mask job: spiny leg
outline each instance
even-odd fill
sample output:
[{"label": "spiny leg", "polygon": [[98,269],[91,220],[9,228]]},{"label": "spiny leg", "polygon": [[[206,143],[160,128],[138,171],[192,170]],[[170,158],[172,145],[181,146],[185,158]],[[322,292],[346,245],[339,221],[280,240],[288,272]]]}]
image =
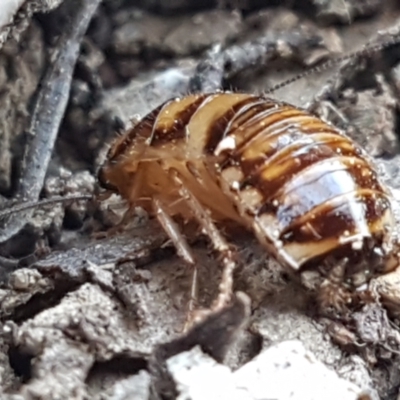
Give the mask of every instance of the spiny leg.
[{"label": "spiny leg", "polygon": [[190,327],[193,313],[197,302],[197,291],[198,270],[195,259],[185,238],[181,233],[179,228],[175,222],[170,216],[159,198],[154,198],[152,201],[155,214],[160,224],[174,245],[179,256],[188,264],[192,267],[193,272],[189,304],[188,306],[189,310],[187,320],[185,324],[184,331],[185,331]]},{"label": "spiny leg", "polygon": [[233,274],[236,264],[234,260],[233,253],[229,245],[216,227],[207,211],[185,185],[176,171],[171,171],[171,174],[175,182],[179,187],[179,193],[185,200],[187,205],[191,210],[200,225],[209,238],[215,250],[222,255],[223,271],[217,299],[213,303],[211,310],[214,311],[221,309],[229,303],[233,294]]},{"label": "spiny leg", "polygon": [[348,310],[348,306],[355,296],[344,286],[344,277],[347,260],[345,259],[333,266],[319,288],[318,299],[319,307],[321,314],[330,315],[343,315]]}]

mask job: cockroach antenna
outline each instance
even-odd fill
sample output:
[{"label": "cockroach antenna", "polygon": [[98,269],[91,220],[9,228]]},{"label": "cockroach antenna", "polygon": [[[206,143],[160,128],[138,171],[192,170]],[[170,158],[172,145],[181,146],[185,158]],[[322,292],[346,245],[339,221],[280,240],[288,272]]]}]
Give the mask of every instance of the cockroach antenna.
[{"label": "cockroach antenna", "polygon": [[391,47],[400,44],[400,32],[399,32],[386,41],[381,43],[373,43],[366,45],[363,49],[357,50],[345,55],[336,57],[328,60],[319,65],[308,69],[300,73],[265,90],[262,94],[268,95],[289,85],[308,76],[325,71],[338,64],[342,62],[366,55],[371,55],[375,53]]},{"label": "cockroach antenna", "polygon": [[57,203],[61,203],[71,201],[85,200],[89,200],[94,197],[91,195],[85,195],[74,195],[59,197],[55,197],[41,200],[37,201],[22,202],[10,207],[0,210],[0,218],[3,217],[30,209],[35,208],[46,205]]}]

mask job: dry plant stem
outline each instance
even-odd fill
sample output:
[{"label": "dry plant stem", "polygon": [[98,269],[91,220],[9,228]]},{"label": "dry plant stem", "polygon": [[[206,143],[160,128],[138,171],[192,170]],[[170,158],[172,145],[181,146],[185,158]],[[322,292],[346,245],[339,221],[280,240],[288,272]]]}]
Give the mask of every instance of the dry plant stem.
[{"label": "dry plant stem", "polygon": [[89,23],[101,0],[82,0],[81,6],[68,22],[64,32],[58,41],[55,52],[52,56],[52,62],[43,81],[42,88],[38,95],[31,122],[29,133],[31,137],[25,154],[21,180],[17,193],[19,197],[30,200],[36,200],[42,188],[44,179],[62,119],[67,105],[74,68],[79,55],[80,45]]},{"label": "dry plant stem", "polygon": [[251,41],[238,45],[233,45],[223,51],[222,54],[225,66],[225,78],[229,79],[242,71],[255,66],[260,67],[267,64],[271,61],[279,56],[279,52],[276,45],[276,39],[266,38],[261,38],[255,41]]},{"label": "dry plant stem", "polygon": [[[190,80],[189,89],[192,92],[211,92],[221,89],[223,79],[228,79],[247,69],[257,67],[262,67],[280,56],[280,54],[276,44],[279,38],[261,37],[256,40],[252,40],[241,44],[230,46],[220,52],[220,46],[215,46],[215,48],[208,52],[205,58],[198,63],[194,75]],[[281,39],[287,41],[288,35],[286,32]]]},{"label": "dry plant stem", "polygon": [[[68,23],[57,43],[55,52],[52,56],[52,62],[48,69],[37,97],[31,120],[26,150],[23,162],[21,176],[16,197],[28,201],[36,201],[40,193],[59,129],[68,101],[73,72],[79,53],[81,42],[91,20],[101,0],[82,0],[79,4],[74,15],[67,19]],[[19,216],[10,219],[0,235],[0,242],[3,242],[15,235],[25,224],[25,219]]]},{"label": "dry plant stem", "polygon": [[[268,64],[268,63],[281,56],[276,44],[279,38],[261,37],[261,38],[238,45],[233,45],[220,52],[218,48],[213,49],[204,60],[200,61],[196,68],[195,74],[191,80],[190,85],[191,92],[208,92],[220,89],[216,86],[219,80],[222,84],[223,79],[228,79],[247,69],[255,66],[260,67]],[[384,40],[377,39],[379,43],[373,42],[367,45],[361,50],[330,59],[291,78],[275,85],[263,93],[270,94],[310,75],[322,72],[347,60],[357,60],[359,57],[371,55],[400,43],[400,33],[394,32],[391,36]],[[285,34],[282,40],[290,43],[287,38],[291,34]],[[297,44],[301,48],[301,42]]]},{"label": "dry plant stem", "polygon": [[242,71],[255,66],[259,67],[266,64],[278,56],[278,54],[275,42],[269,38],[265,38],[255,41],[251,41],[238,45],[233,45],[220,52],[220,46],[217,46],[207,53],[206,57],[199,62],[189,84],[189,91],[193,93],[202,92],[206,93],[221,90],[223,79],[232,77]]}]

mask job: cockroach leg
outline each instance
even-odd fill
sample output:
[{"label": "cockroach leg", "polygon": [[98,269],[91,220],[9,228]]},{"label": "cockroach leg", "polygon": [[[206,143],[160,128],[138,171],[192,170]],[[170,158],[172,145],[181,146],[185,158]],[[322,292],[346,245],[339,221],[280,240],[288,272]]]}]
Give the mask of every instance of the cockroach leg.
[{"label": "cockroach leg", "polygon": [[194,257],[191,252],[190,248],[185,238],[181,233],[179,228],[175,222],[171,217],[159,198],[155,198],[152,200],[155,214],[159,222],[176,248],[177,248],[178,255],[184,259],[184,261],[193,266],[195,265],[195,261]]},{"label": "cockroach leg", "polygon": [[190,298],[188,306],[188,315],[184,330],[186,331],[188,327],[192,325],[193,314],[197,304],[198,294],[198,287],[197,283],[198,275],[198,269],[196,261],[185,238],[182,234],[179,228],[175,222],[170,216],[166,208],[159,198],[155,197],[152,201],[155,216],[174,245],[178,254],[192,269],[193,273],[190,294]]},{"label": "cockroach leg", "polygon": [[193,213],[193,215],[202,228],[204,232],[209,238],[213,247],[222,257],[223,269],[221,281],[219,288],[219,293],[211,308],[211,311],[216,311],[221,309],[227,305],[231,300],[233,293],[233,273],[237,263],[234,261],[233,252],[229,245],[213,222],[208,212],[207,211],[185,185],[183,181],[181,180],[177,171],[170,171],[175,182],[178,186],[180,195],[185,199],[187,205]]},{"label": "cockroach leg", "polygon": [[353,299],[352,293],[348,290],[345,287],[342,283],[344,279],[345,261],[332,268],[327,277],[322,284],[319,290],[319,305],[321,313],[337,313],[341,314],[345,313],[347,308]]}]

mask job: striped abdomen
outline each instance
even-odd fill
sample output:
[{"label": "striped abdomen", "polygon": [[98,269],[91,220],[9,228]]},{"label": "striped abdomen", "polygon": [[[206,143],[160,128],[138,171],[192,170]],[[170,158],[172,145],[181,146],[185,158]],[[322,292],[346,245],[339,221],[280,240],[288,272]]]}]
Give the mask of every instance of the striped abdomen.
[{"label": "striped abdomen", "polygon": [[[391,249],[393,219],[388,192],[382,186],[370,162],[357,145],[332,126],[296,107],[270,99],[246,94],[217,93],[193,95],[166,102],[147,116],[113,146],[99,176],[102,182],[112,187],[133,204],[141,203],[142,199],[158,194],[162,196],[171,204],[175,204],[178,199],[167,173],[172,169],[178,171],[187,186],[203,205],[211,211],[215,219],[233,219],[255,232],[260,241],[284,264],[296,270],[313,265],[327,259],[332,263],[342,259],[348,260],[349,276],[368,268],[378,269],[392,268],[388,261]],[[171,206],[171,214],[179,213],[190,218],[190,214],[183,208]]]}]

